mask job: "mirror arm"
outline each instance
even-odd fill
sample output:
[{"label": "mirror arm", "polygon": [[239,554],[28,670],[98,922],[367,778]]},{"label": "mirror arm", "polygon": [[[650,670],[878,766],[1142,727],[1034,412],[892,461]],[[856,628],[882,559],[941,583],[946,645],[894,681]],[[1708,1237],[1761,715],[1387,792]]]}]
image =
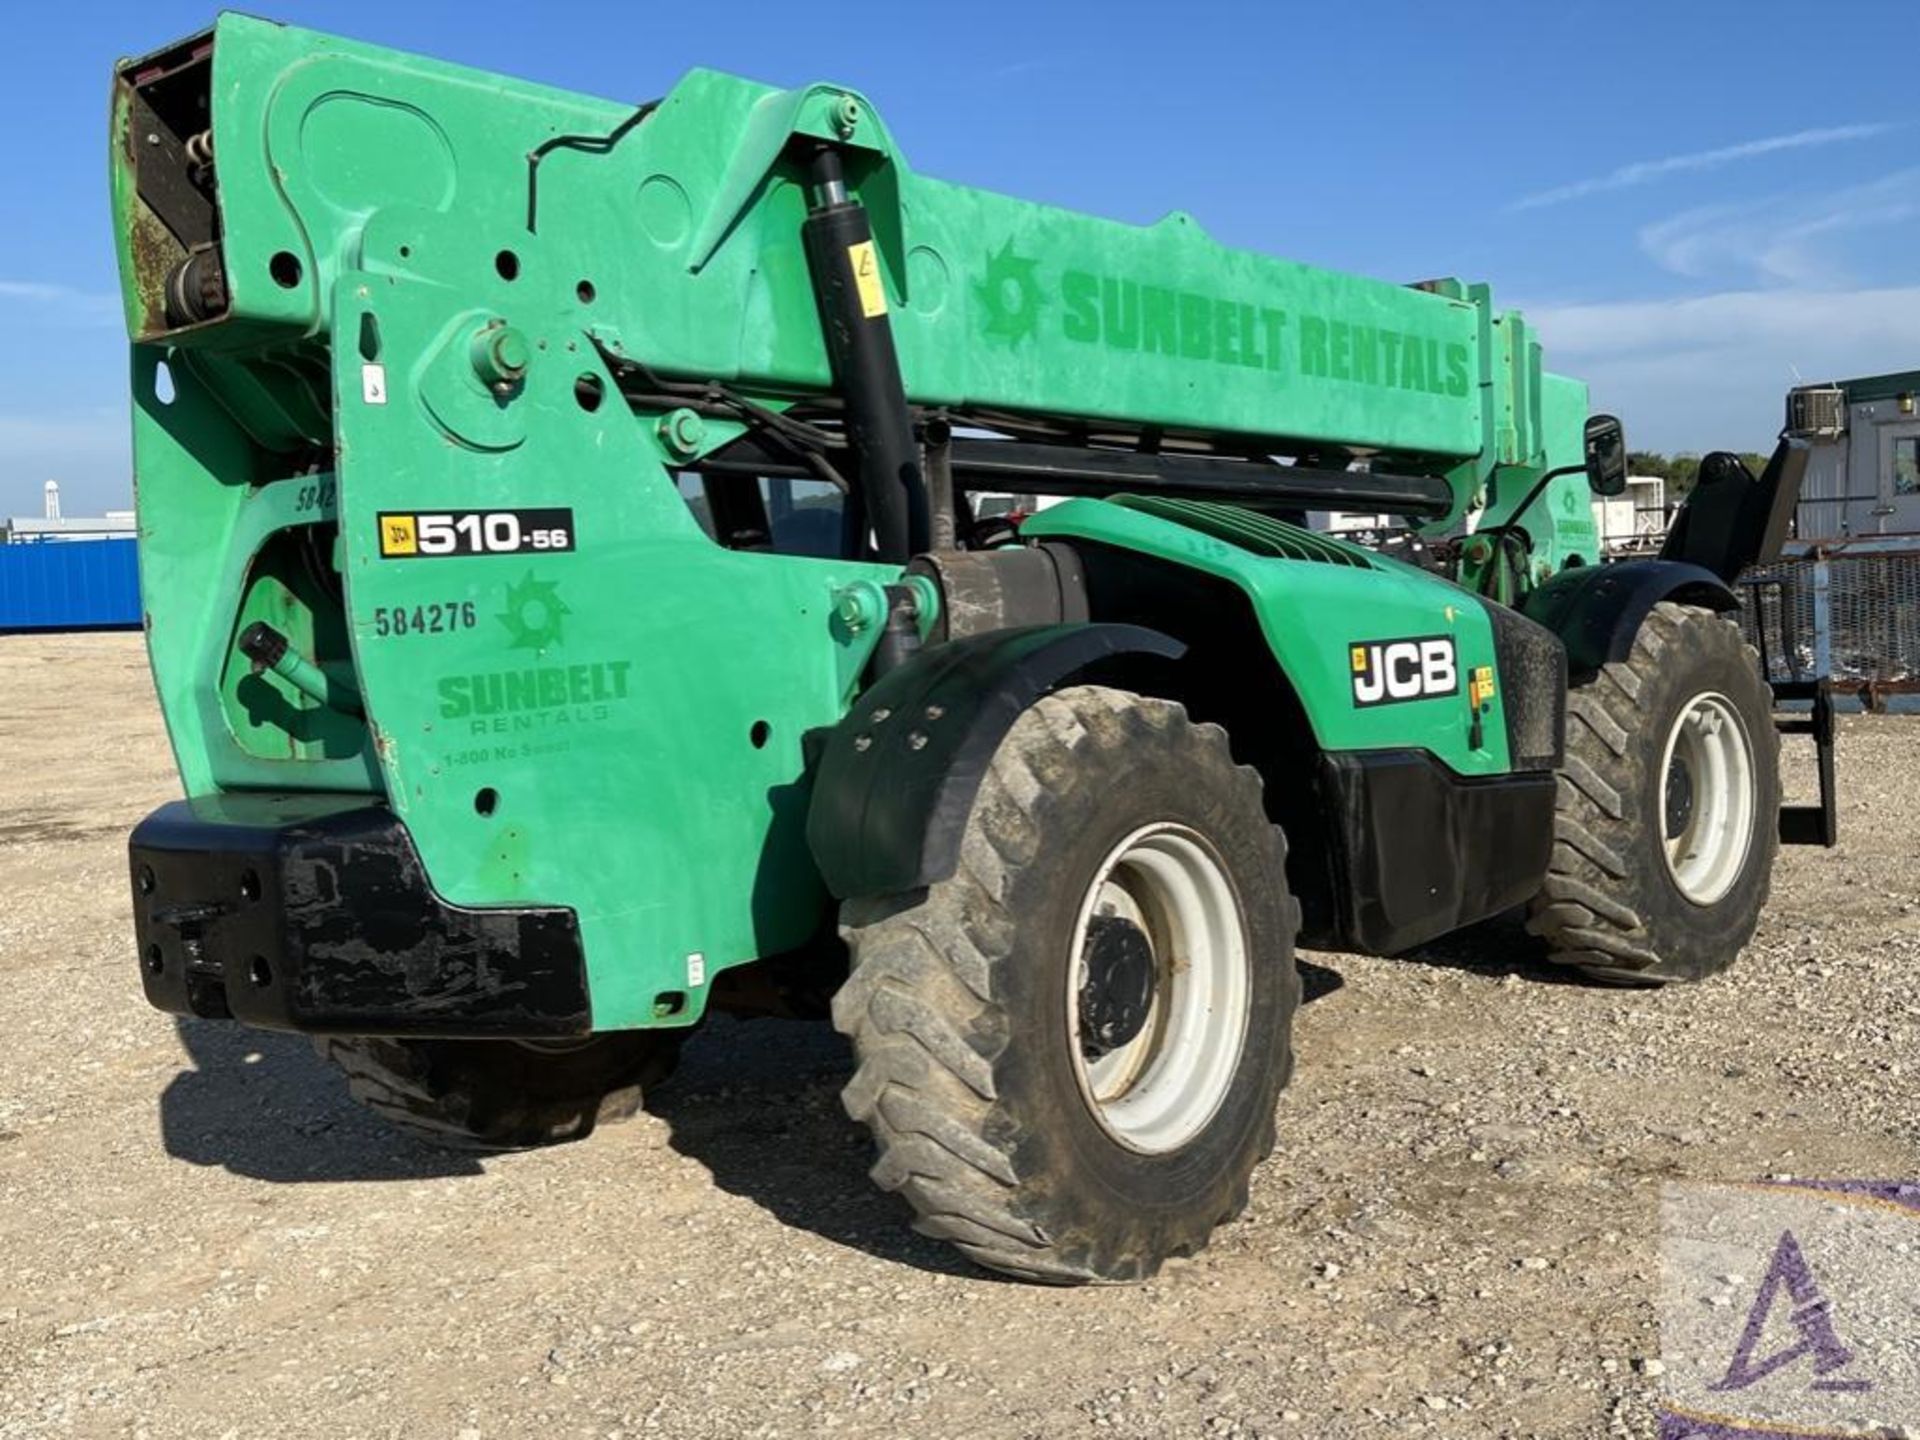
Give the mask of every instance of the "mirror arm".
[{"label": "mirror arm", "polygon": [[1495,542],[1494,554],[1496,562],[1503,563],[1507,536],[1517,529],[1520,518],[1552,481],[1576,473],[1585,473],[1588,467],[1584,464],[1560,467],[1543,473],[1504,521],[1497,525],[1475,532],[1476,536],[1491,536]]},{"label": "mirror arm", "polygon": [[1475,533],[1491,535],[1503,534],[1517,528],[1520,517],[1538,498],[1548,484],[1557,479],[1577,473],[1584,474],[1588,468],[1585,463],[1556,468],[1543,473],[1504,521],[1497,525]]}]

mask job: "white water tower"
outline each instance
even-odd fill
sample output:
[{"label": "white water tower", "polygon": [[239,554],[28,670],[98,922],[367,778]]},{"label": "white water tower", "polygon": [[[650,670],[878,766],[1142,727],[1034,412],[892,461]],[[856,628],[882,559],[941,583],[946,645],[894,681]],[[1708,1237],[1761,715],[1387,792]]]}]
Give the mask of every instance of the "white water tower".
[{"label": "white water tower", "polygon": [[57,481],[49,480],[44,483],[44,518],[51,521],[61,519],[59,486]]}]

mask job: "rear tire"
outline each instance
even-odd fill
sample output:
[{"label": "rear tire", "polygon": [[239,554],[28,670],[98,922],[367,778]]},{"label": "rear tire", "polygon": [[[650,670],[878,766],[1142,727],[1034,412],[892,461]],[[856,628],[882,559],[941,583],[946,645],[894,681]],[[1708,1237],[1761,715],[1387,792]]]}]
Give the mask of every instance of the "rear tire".
[{"label": "rear tire", "polygon": [[1058,1283],[1135,1281],[1153,1275],[1168,1256],[1192,1254],[1247,1204],[1250,1172],[1273,1148],[1275,1101],[1291,1070],[1290,1027],[1300,988],[1292,953],[1299,913],[1286,887],[1284,842],[1263,809],[1259,776],[1233,762],[1223,730],[1190,724],[1179,705],[1104,688],[1076,687],[1042,699],[1021,716],[991,761],[962,840],[957,874],[920,892],[847,904],[841,917],[853,971],[833,1003],[835,1026],[851,1037],[859,1065],[843,1100],[878,1142],[874,1180],[910,1201],[920,1232],[948,1240],[980,1264],[1023,1278]]},{"label": "rear tire", "polygon": [[1554,959],[1607,982],[1644,985],[1700,980],[1728,968],[1752,936],[1767,896],[1777,843],[1778,747],[1771,698],[1754,653],[1732,622],[1705,609],[1662,601],[1646,616],[1626,660],[1609,664],[1569,695],[1566,758],[1559,775],[1556,839],[1550,872],[1531,906],[1528,929],[1549,941]]},{"label": "rear tire", "polygon": [[437,1147],[473,1151],[506,1151],[533,1148],[586,1137],[599,1123],[627,1119],[639,1111],[644,1091],[665,1080],[675,1067],[684,1030],[609,1033],[561,1049],[503,1040],[431,1040],[341,1036],[315,1036],[316,1051],[345,1073],[352,1098],[398,1129]]}]

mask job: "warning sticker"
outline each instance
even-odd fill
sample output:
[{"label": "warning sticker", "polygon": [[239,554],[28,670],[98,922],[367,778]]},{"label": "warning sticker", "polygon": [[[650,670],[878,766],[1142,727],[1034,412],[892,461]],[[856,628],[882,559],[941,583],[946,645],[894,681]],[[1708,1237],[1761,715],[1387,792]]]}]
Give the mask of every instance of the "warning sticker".
[{"label": "warning sticker", "polygon": [[864,317],[871,319],[886,314],[888,308],[873,241],[858,242],[847,248]]}]

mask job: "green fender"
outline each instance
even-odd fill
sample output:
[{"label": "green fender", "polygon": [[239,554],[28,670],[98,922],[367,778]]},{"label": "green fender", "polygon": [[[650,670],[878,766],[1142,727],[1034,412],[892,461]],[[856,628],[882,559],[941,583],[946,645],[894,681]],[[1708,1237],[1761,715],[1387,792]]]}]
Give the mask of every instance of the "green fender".
[{"label": "green fender", "polygon": [[[1227,581],[1245,592],[1273,658],[1299,701],[1321,751],[1423,748],[1462,777],[1500,775],[1512,769],[1491,619],[1480,600],[1444,579],[1330,537],[1236,507],[1160,497],[1128,496],[1110,500],[1076,499],[1048,509],[1023,523],[1022,534],[1116,547]],[[1428,638],[1452,641],[1456,683],[1443,693],[1382,703],[1360,703],[1355,670],[1376,661],[1375,645]],[[1493,683],[1474,726],[1472,680],[1478,671]]]}]

